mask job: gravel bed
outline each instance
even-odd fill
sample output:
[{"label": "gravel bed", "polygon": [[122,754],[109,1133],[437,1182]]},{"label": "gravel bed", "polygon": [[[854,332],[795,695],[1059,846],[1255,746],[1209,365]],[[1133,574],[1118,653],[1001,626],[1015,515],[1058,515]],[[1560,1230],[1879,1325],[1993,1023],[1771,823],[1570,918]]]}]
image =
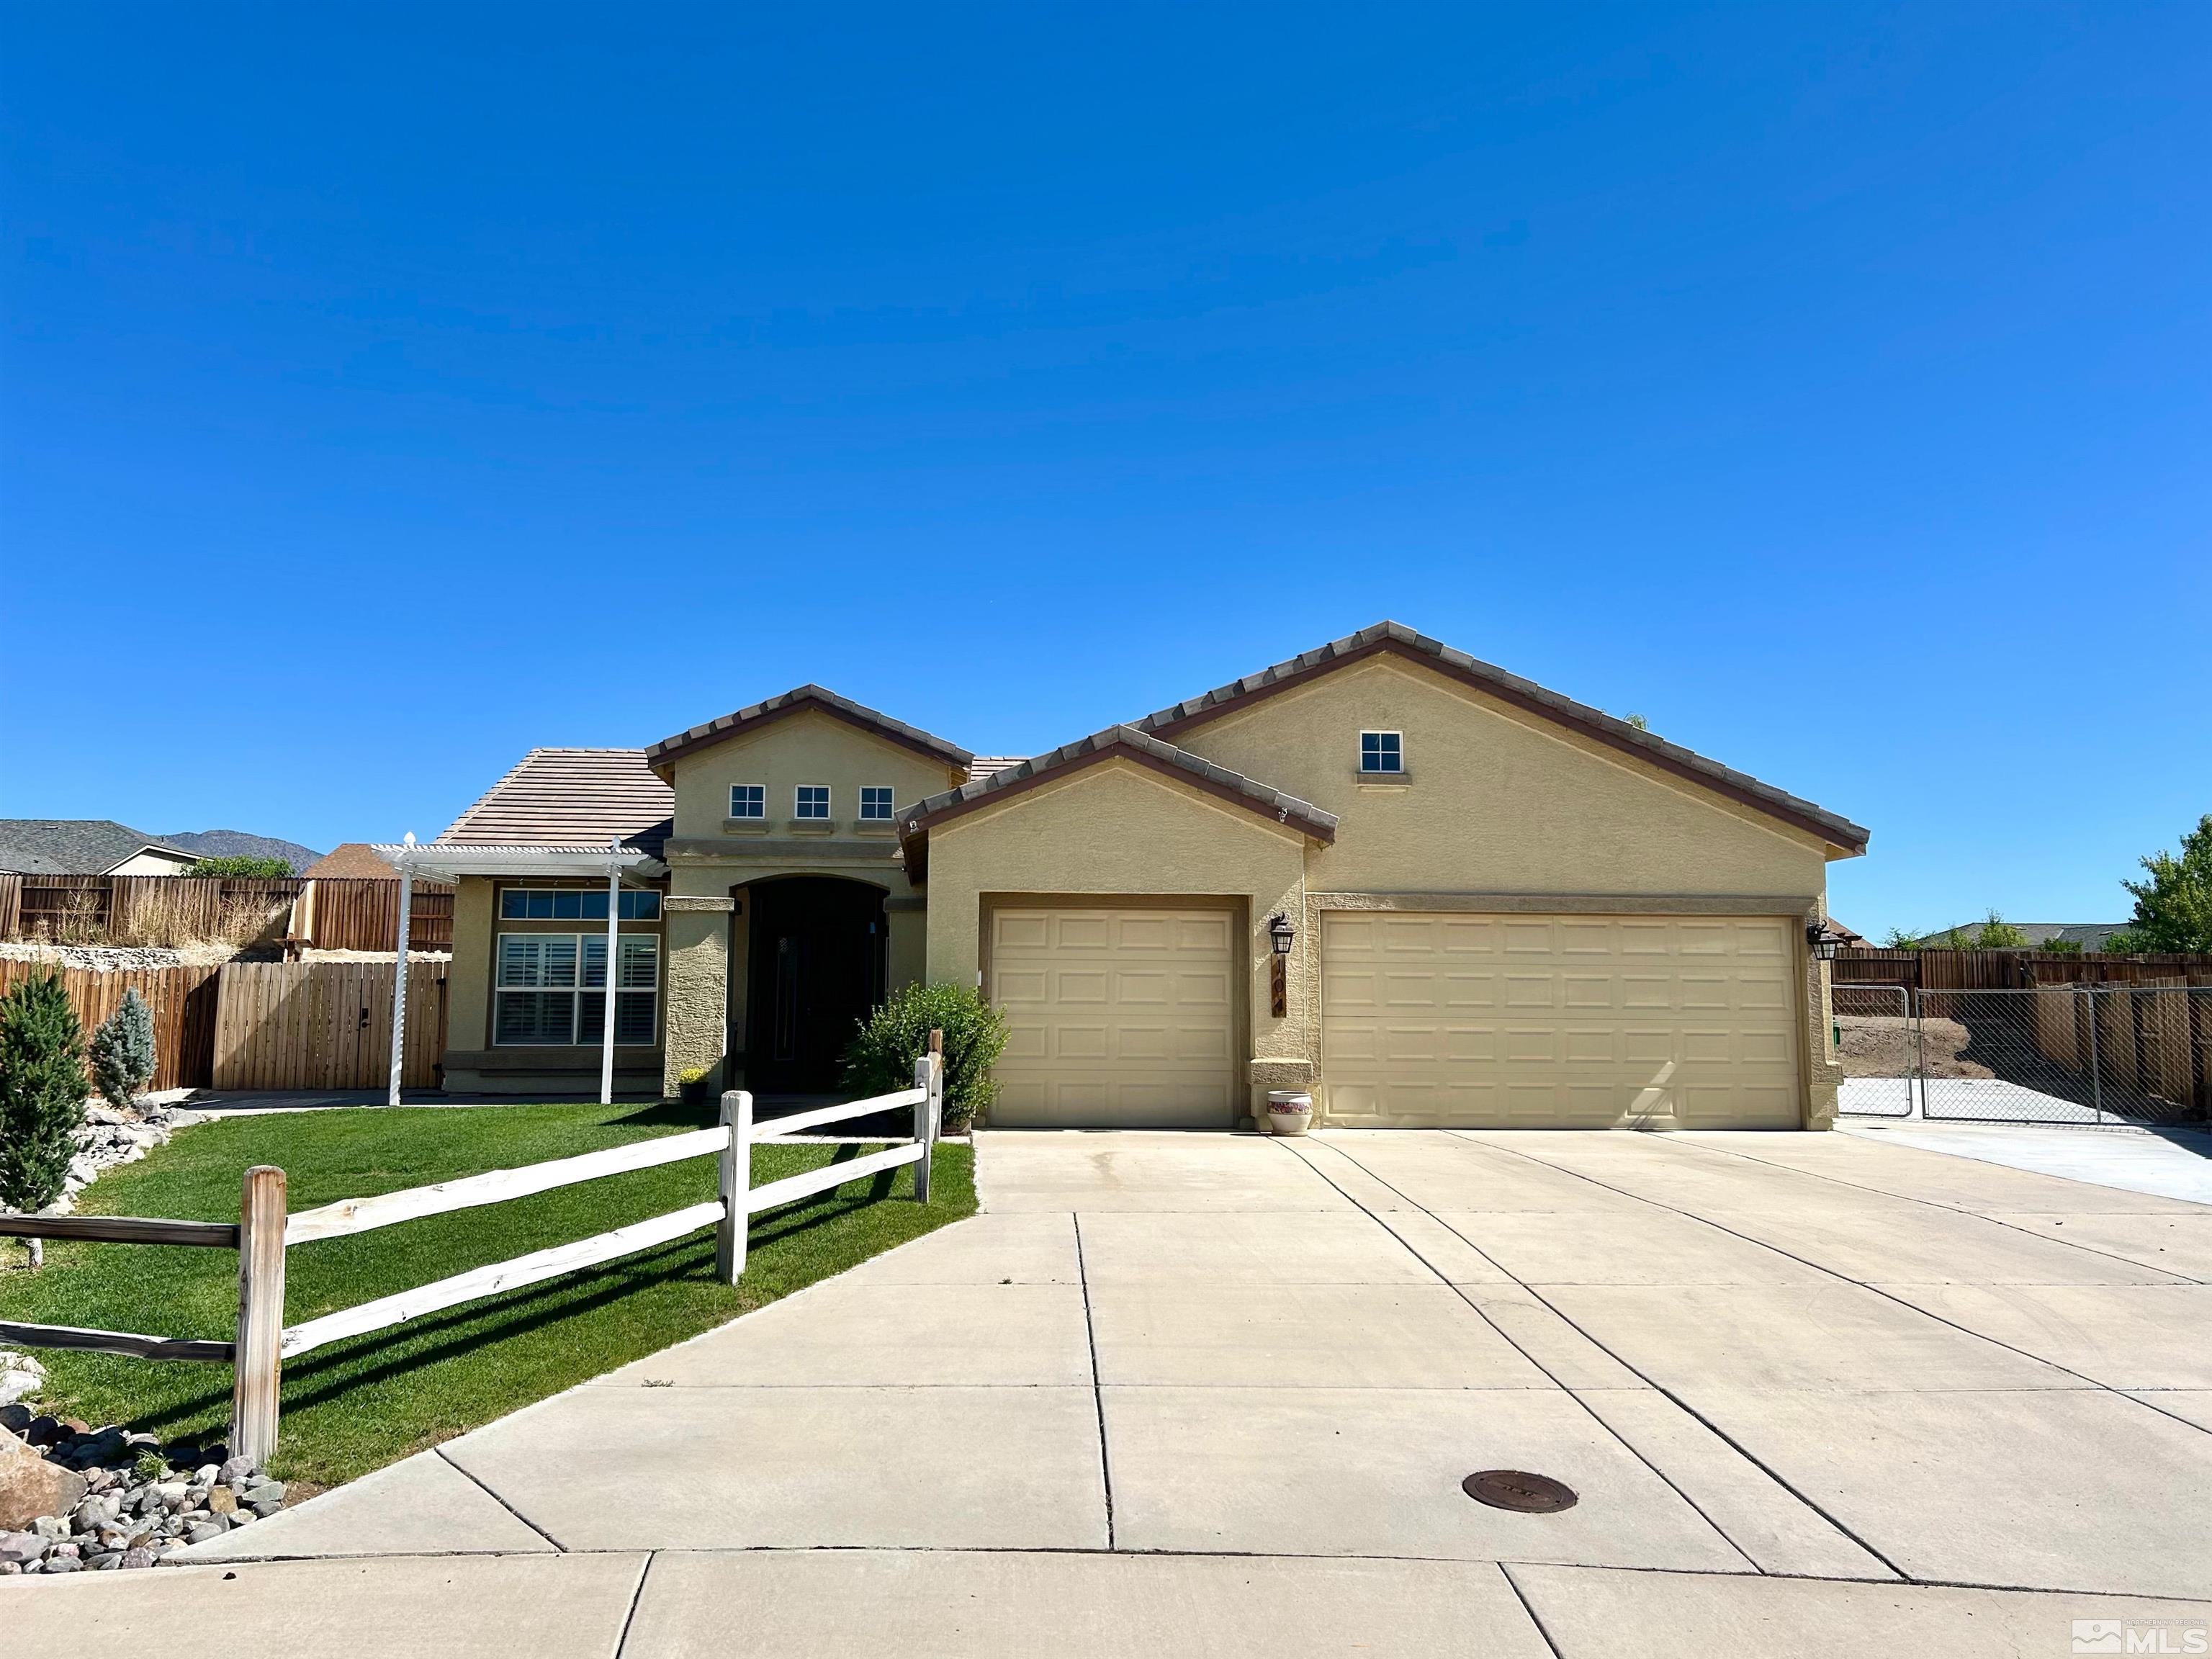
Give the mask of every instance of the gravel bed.
[{"label": "gravel bed", "polygon": [[21,1446],[35,1450],[54,1471],[52,1476],[73,1499],[65,1513],[40,1516],[14,1530],[0,1530],[0,1577],[150,1567],[179,1547],[210,1540],[276,1513],[284,1504],[287,1489],[222,1446],[162,1446],[154,1435],[40,1415],[17,1403],[0,1407],[0,1431],[19,1444],[0,1449],[20,1456]]}]

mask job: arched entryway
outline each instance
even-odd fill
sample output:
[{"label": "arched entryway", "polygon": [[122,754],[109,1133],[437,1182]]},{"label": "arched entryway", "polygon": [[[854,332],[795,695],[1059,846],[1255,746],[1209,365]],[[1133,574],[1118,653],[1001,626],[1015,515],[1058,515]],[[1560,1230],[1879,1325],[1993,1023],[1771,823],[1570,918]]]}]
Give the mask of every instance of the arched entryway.
[{"label": "arched entryway", "polygon": [[793,876],[750,884],[744,1085],[757,1092],[823,1092],[837,1087],[840,1059],[857,1025],[884,998],[886,979],[884,890],[865,883],[827,876]]}]

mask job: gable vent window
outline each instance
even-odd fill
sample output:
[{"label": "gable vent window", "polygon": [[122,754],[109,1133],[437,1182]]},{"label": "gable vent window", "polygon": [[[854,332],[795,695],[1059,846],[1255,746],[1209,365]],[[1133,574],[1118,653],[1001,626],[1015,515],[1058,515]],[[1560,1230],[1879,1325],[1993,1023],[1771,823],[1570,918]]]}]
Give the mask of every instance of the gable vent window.
[{"label": "gable vent window", "polygon": [[800,820],[828,820],[830,817],[830,788],[826,786],[802,786],[796,787],[794,802],[794,817]]},{"label": "gable vent window", "polygon": [[732,819],[760,819],[765,817],[765,787],[758,784],[740,784],[731,787],[729,816]]},{"label": "gable vent window", "polygon": [[894,804],[893,788],[887,787],[863,787],[860,792],[860,818],[864,821],[889,823],[893,816]]},{"label": "gable vent window", "polygon": [[1370,731],[1361,732],[1360,771],[1364,774],[1401,774],[1404,770],[1401,732]]},{"label": "gable vent window", "polygon": [[[501,917],[504,920],[606,920],[608,895],[604,888],[587,890],[559,890],[509,887],[501,891]],[[619,895],[619,919],[625,921],[659,920],[660,895],[656,891],[625,889]]]}]

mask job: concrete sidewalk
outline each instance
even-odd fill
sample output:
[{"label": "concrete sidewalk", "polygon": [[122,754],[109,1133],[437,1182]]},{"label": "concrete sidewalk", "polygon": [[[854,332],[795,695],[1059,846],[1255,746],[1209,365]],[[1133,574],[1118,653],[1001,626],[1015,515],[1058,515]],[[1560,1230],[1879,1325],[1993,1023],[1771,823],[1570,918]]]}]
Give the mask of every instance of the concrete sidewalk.
[{"label": "concrete sidewalk", "polygon": [[[978,1138],[985,1212],[695,1340],[192,1553],[189,1568],[0,1584],[9,1657],[78,1652],[100,1634],[229,1655],[245,1631],[288,1653],[833,1654],[881,1644],[924,1653],[2069,1654],[2077,1619],[2181,1628],[2212,1613],[2212,1221],[2204,1206],[1850,1136],[1374,1133],[1280,1142],[1246,1136],[999,1133]],[[1581,1501],[1553,1516],[1486,1509],[1460,1492],[1462,1476],[1494,1467],[1562,1479]]]}]

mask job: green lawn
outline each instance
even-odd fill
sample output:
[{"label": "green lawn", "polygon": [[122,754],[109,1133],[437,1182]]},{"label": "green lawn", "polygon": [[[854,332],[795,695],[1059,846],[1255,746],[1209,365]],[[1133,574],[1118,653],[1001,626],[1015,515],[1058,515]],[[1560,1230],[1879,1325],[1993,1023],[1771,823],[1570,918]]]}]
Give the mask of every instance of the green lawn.
[{"label": "green lawn", "polygon": [[[320,1349],[284,1369],[281,1444],[273,1471],[287,1480],[334,1485],[488,1422],[530,1402],[714,1327],[975,1210],[972,1154],[966,1146],[939,1144],[928,1207],[912,1202],[912,1168],[901,1168],[753,1218],[744,1280],[735,1288],[713,1282],[713,1231],[599,1267]],[[463,1109],[327,1109],[219,1121],[186,1129],[139,1163],[106,1173],[81,1196],[82,1212],[234,1221],[242,1171],[259,1163],[285,1169],[291,1210],[576,1154],[701,1127],[708,1121],[665,1106],[559,1104]],[[714,1197],[715,1159],[702,1158],[294,1249],[288,1253],[287,1324]],[[34,1322],[226,1340],[234,1334],[236,1255],[225,1250],[50,1243],[46,1268],[33,1274],[10,1245],[0,1276],[0,1316]],[[46,1401],[97,1424],[117,1421],[173,1439],[211,1443],[227,1433],[231,1376],[228,1367],[41,1351],[52,1377]],[[756,1147],[755,1184],[873,1147]]]}]

